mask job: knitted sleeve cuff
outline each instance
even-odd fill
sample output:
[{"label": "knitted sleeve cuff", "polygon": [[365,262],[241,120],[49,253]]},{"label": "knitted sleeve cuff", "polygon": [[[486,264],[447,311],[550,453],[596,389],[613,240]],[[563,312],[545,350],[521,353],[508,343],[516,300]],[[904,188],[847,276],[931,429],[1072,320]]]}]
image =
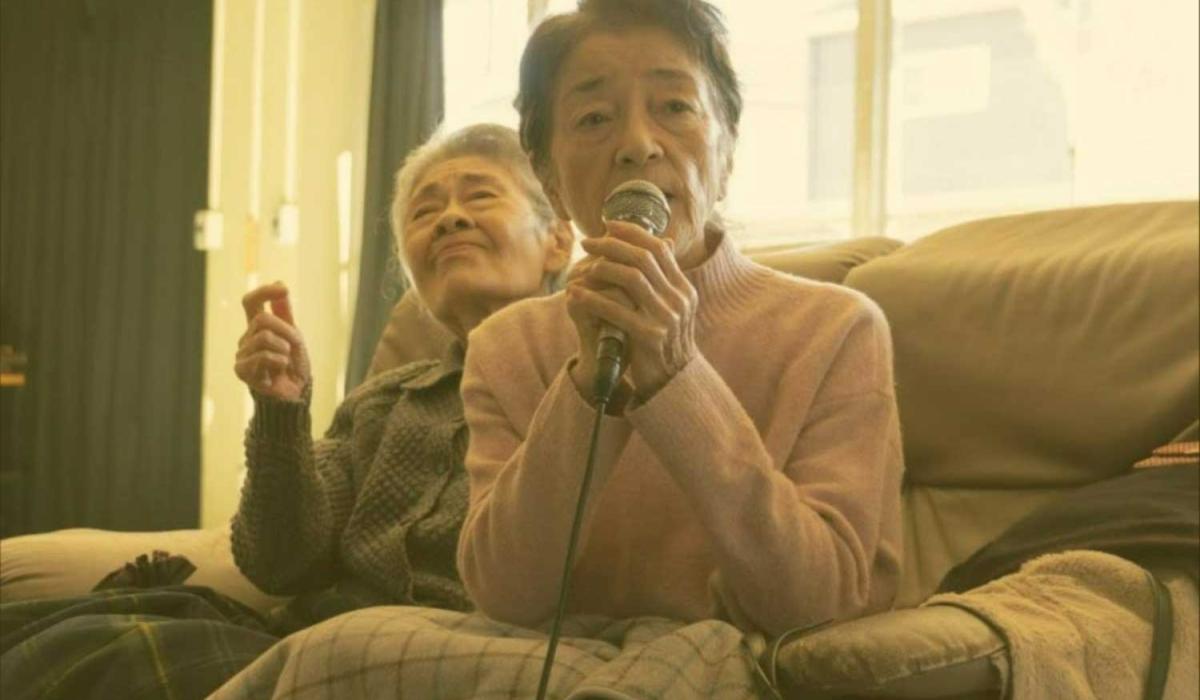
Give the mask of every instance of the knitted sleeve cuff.
[{"label": "knitted sleeve cuff", "polygon": [[292,401],[263,396],[256,393],[254,397],[255,411],[250,423],[250,435],[257,439],[275,442],[284,442],[304,436],[311,436],[311,415],[308,400]]}]

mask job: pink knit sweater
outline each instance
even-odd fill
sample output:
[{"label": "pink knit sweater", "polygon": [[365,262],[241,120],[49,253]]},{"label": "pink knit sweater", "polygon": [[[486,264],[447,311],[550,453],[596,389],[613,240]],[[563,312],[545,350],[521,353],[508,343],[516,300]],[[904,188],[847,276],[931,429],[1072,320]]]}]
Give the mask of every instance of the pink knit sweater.
[{"label": "pink knit sweater", "polygon": [[[708,261],[685,274],[698,291],[697,356],[649,401],[603,421],[594,475],[573,577],[569,610],[618,617],[657,615],[688,621],[716,617],[771,634],[832,618],[848,618],[889,608],[897,588],[902,541],[899,504],[902,462],[889,330],[880,310],[863,295],[843,287],[789,277],[753,263],[736,251],[727,236]],[[470,335],[462,388],[470,439],[466,463],[470,485],[470,509],[459,540],[458,565],[468,591],[482,611],[497,619],[534,627],[552,615],[594,413],[565,370],[577,350],[577,338],[560,294],[518,302],[491,316]]]}]

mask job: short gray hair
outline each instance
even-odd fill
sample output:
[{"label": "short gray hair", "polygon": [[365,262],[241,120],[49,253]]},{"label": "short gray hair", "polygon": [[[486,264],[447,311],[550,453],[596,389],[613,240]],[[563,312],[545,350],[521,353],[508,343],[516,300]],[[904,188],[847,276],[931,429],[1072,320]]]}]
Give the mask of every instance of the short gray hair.
[{"label": "short gray hair", "polygon": [[[558,218],[546,196],[514,129],[493,123],[482,123],[465,127],[449,133],[435,133],[428,141],[411,152],[396,175],[391,206],[391,220],[396,258],[409,284],[410,293],[416,293],[411,273],[403,252],[403,243],[409,201],[418,182],[431,168],[442,162],[456,158],[474,156],[490,160],[506,168],[513,176],[524,192],[541,226],[540,234],[545,235]],[[547,291],[553,291],[561,286],[563,275],[547,280]]]}]

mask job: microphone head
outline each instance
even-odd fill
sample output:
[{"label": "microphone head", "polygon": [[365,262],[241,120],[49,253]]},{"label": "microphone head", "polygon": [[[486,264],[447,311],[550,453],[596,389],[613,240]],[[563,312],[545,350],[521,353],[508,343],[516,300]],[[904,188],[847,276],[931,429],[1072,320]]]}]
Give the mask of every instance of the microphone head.
[{"label": "microphone head", "polygon": [[603,219],[630,222],[643,227],[655,236],[661,236],[667,227],[670,217],[670,209],[666,198],[662,191],[654,184],[644,180],[629,180],[615,187],[605,200],[602,209]]}]

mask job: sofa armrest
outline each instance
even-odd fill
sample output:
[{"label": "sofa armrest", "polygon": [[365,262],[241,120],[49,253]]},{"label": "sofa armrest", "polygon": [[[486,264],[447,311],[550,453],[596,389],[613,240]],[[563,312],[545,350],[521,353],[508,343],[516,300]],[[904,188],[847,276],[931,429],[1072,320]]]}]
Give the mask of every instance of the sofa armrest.
[{"label": "sofa armrest", "polygon": [[89,592],[104,576],[140,555],[160,550],[186,557],[197,568],[186,584],[207,586],[263,613],[288,599],[266,595],[244,576],[233,561],[228,527],[151,532],[121,532],[81,528],[0,539],[0,602],[81,595]]},{"label": "sofa armrest", "polygon": [[845,696],[902,698],[999,697],[1008,671],[1005,643],[984,621],[963,609],[937,605],[886,612],[833,626],[787,641],[768,653],[765,665],[787,697],[801,698]]}]

